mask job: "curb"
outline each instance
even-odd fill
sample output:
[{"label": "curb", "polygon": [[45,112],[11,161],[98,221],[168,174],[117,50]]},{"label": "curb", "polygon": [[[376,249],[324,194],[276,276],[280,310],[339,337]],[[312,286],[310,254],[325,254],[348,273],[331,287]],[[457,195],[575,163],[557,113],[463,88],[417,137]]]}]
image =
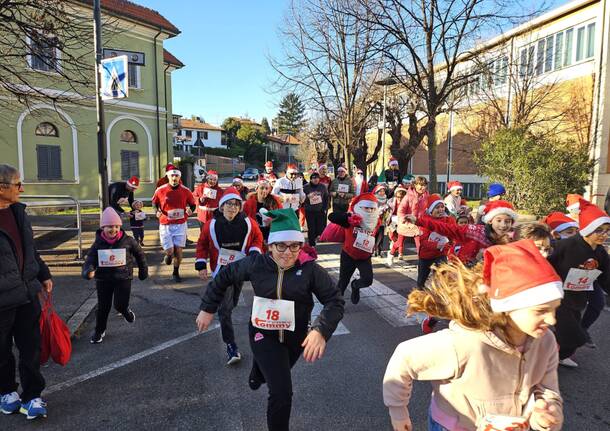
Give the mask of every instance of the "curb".
[{"label": "curb", "polygon": [[70,318],[67,322],[67,325],[70,331],[71,337],[73,337],[80,334],[80,330],[84,323],[92,313],[96,307],[97,303],[97,298],[96,291],[94,290]]}]

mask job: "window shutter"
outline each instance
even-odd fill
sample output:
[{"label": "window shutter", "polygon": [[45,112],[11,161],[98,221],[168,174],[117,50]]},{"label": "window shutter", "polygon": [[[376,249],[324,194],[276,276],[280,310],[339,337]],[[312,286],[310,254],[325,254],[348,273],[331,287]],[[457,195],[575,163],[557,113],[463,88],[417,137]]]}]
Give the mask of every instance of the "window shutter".
[{"label": "window shutter", "polygon": [[61,159],[61,147],[54,145],[36,145],[37,157],[38,179],[41,180],[62,180]]},{"label": "window shutter", "polygon": [[133,176],[139,176],[139,151],[133,151],[121,150],[121,180],[127,180]]}]

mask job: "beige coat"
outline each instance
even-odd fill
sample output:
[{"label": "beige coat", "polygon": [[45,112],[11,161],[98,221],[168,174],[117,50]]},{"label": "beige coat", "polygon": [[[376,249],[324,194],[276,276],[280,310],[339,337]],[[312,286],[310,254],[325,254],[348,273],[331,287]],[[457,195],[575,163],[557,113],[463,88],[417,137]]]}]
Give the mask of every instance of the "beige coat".
[{"label": "beige coat", "polygon": [[[558,353],[555,337],[550,331],[539,339],[528,338],[523,354],[504,342],[493,333],[470,330],[451,321],[449,329],[405,341],[397,347],[389,363],[384,378],[383,389],[384,403],[388,406],[393,424],[410,422],[407,407],[411,393],[413,380],[431,381],[434,392],[433,397],[439,409],[449,416],[455,418],[454,428],[475,430],[479,422],[488,414],[512,416],[521,416],[531,394],[557,406],[562,412],[562,399],[559,392],[557,371]],[[546,429],[530,421],[532,428],[539,431]],[[561,430],[560,424],[548,431]]]}]

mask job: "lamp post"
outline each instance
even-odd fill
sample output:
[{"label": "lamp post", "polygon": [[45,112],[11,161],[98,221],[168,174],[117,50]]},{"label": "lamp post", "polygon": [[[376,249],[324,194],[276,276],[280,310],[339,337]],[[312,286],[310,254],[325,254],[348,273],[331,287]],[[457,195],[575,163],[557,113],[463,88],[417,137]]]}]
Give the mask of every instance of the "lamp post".
[{"label": "lamp post", "polygon": [[99,201],[102,212],[109,204],[108,181],[107,156],[106,148],[104,143],[105,133],[104,105],[102,99],[100,90],[102,65],[101,67],[102,52],[101,14],[100,0],[94,0],[94,37],[95,63],[95,84],[97,121],[97,136],[98,158],[99,186]]},{"label": "lamp post", "polygon": [[386,138],[387,100],[387,87],[399,83],[393,78],[386,78],[386,79],[374,82],[376,83],[374,84],[383,86],[383,96],[382,119],[382,150],[381,148],[382,154],[381,158],[382,164],[382,172],[385,166],[385,150]]}]

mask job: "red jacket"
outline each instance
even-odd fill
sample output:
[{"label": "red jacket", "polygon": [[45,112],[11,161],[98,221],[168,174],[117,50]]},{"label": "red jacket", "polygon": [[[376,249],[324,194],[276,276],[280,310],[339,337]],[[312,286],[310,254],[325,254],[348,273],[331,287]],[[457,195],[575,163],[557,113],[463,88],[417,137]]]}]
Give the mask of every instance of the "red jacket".
[{"label": "red jacket", "polygon": [[[344,242],[342,250],[346,252],[349,256],[355,260],[365,260],[370,258],[372,254],[372,250],[370,253],[353,246],[359,231],[364,231],[362,228],[349,226],[348,218],[353,214],[352,213],[334,212],[329,215],[329,220],[345,229],[344,236]],[[374,238],[381,224],[379,220],[373,231],[368,231],[367,233]]]},{"label": "red jacket", "polygon": [[473,262],[481,249],[485,249],[494,244],[487,238],[485,225],[475,224],[471,224],[460,226],[455,223],[447,223],[426,215],[417,219],[417,225],[426,229],[433,230],[441,235],[445,236],[461,246],[457,253],[457,255],[463,263]]},{"label": "red jacket", "polygon": [[[245,202],[243,206],[243,211],[247,216],[251,218],[256,219],[257,209],[257,202],[258,204],[256,193],[254,193],[248,197]],[[277,208],[282,208],[282,203],[280,199],[275,195],[271,195],[277,204]],[[269,210],[271,208],[265,208]]]},{"label": "red jacket", "polygon": [[[434,259],[448,254],[453,245],[448,237],[439,233],[435,230],[433,230],[420,226],[421,235],[419,237],[419,241],[420,243],[418,251],[418,256],[423,259]],[[431,218],[433,217],[426,216],[440,223],[446,224],[449,226],[454,225],[457,227],[455,220],[451,217]]]},{"label": "red jacket", "polygon": [[[220,268],[217,264],[220,251],[219,243],[216,237],[215,224],[217,219],[213,218],[202,227],[196,247],[196,262],[206,262],[209,260],[211,271],[214,277]],[[257,251],[262,254],[263,238],[261,231],[256,222],[249,217],[245,217],[247,228],[247,232],[242,246],[241,253],[246,254],[253,251]]]},{"label": "red jacket", "polygon": [[[219,207],[219,201],[223,194],[223,189],[217,185],[211,188],[207,182],[201,184],[196,187],[193,194],[197,202],[197,217],[200,222],[205,223],[212,218],[214,210]],[[213,199],[206,197],[205,194],[207,189],[214,190],[216,191],[216,197]]]},{"label": "red jacket", "polygon": [[327,188],[328,190],[332,181],[330,177],[328,176],[323,176],[325,177],[320,176],[320,184],[324,184]]},{"label": "red jacket", "polygon": [[[162,214],[159,220],[160,224],[181,224],[186,222],[188,217],[186,213],[187,207],[195,207],[195,199],[189,189],[181,184],[175,189],[170,186],[170,184],[166,184],[156,189],[151,202],[162,212]],[[179,218],[168,219],[169,211],[180,210],[180,208],[183,212],[183,216]]]}]

